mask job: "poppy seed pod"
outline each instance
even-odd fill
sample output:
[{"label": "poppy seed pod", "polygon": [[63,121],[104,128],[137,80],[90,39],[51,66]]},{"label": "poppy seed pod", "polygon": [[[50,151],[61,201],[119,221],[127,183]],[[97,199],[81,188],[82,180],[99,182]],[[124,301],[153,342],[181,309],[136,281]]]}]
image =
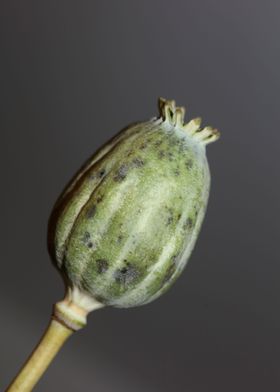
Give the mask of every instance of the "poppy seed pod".
[{"label": "poppy seed pod", "polygon": [[175,102],[159,99],[159,117],[129,126],[120,132],[93,155],[74,177],[56,202],[49,221],[48,240],[49,250],[55,265],[61,273],[66,284],[66,297],[55,304],[50,323],[37,346],[8,388],[6,392],[31,391],[63,345],[73,332],[84,327],[89,312],[107,305],[124,308],[147,304],[161,295],[172,285],[182,272],[190,256],[199,232],[207,206],[210,184],[210,176],[205,146],[219,137],[218,131],[210,127],[200,128],[200,119],[194,119],[184,124],[184,108],[175,106]]},{"label": "poppy seed pod", "polygon": [[[127,127],[98,151],[77,174],[56,203],[50,220],[49,231],[49,245],[54,262],[65,278],[68,289],[66,300],[87,310],[106,305],[118,307],[130,307],[146,304],[157,298],[171,286],[181,273],[185,266],[196,241],[206,209],[209,193],[210,175],[204,146],[220,137],[218,131],[210,127],[200,128],[200,118],[184,123],[184,108],[175,106],[175,102],[159,99],[159,117]],[[57,317],[63,320],[65,300],[57,308]],[[80,319],[73,321],[76,328],[84,323],[83,313]]]}]

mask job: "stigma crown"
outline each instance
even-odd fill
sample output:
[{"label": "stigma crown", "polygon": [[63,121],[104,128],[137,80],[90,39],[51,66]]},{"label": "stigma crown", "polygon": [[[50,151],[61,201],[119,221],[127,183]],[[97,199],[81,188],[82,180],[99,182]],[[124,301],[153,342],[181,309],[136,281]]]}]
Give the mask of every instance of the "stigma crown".
[{"label": "stigma crown", "polygon": [[167,100],[160,97],[158,103],[160,115],[164,123],[180,128],[184,131],[189,135],[193,137],[198,141],[204,144],[208,144],[217,140],[221,136],[218,130],[210,126],[207,126],[203,128],[200,127],[201,123],[201,118],[196,118],[191,120],[187,123],[184,123],[185,109],[184,107],[176,107],[176,104],[174,100]]}]

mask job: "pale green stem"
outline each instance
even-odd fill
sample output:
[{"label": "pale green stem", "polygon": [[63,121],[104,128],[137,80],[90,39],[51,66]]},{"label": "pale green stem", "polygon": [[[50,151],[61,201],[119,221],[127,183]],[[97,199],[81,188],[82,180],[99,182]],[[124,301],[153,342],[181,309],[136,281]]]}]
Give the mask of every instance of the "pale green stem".
[{"label": "pale green stem", "polygon": [[62,324],[58,321],[53,319],[50,323],[39,343],[19,373],[9,386],[6,392],[30,392],[39,380],[66,340],[71,336],[74,331]]},{"label": "pale green stem", "polygon": [[5,392],[28,392],[32,390],[64,343],[73,332],[82,328],[86,325],[87,317],[88,313],[104,306],[104,305],[93,298],[82,292],[77,287],[68,287],[66,293],[65,299],[55,304],[53,317],[48,327],[39,343],[19,373]]}]

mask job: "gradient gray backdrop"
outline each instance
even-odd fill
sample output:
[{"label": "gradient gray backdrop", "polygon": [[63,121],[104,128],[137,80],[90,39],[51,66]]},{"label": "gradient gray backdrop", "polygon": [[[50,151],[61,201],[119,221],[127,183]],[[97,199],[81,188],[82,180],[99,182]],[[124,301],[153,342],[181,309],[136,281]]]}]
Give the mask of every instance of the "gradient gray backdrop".
[{"label": "gradient gray backdrop", "polygon": [[280,188],[279,181],[280,43],[280,0],[269,0],[103,1],[6,1],[0,4],[1,56],[0,66],[1,126],[0,150],[1,178],[1,241],[0,303],[1,307],[0,345],[0,390],[4,390],[40,337],[48,322],[52,304],[63,297],[63,283],[50,261],[46,246],[46,226],[52,205],[65,184],[81,164],[104,142],[121,128],[133,121],[148,119],[157,114],[157,97],[162,96],[187,106],[187,118],[202,116],[205,123],[218,127],[223,135],[220,141],[207,148],[212,177],[212,188],[208,210],[201,234],[186,270],[170,292],[147,306],[126,310],[107,308],[91,315],[86,328],[70,339],[37,387],[38,391],[158,392],[177,391],[195,392],[278,391],[280,387],[280,319],[279,208]]}]

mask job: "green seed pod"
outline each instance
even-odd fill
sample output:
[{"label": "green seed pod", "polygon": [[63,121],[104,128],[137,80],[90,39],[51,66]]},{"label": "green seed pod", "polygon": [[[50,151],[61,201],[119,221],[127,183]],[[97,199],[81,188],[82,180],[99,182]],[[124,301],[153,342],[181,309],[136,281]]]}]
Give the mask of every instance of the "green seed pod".
[{"label": "green seed pod", "polygon": [[171,286],[184,269],[195,243],[204,217],[209,195],[210,175],[204,146],[220,137],[218,131],[210,127],[200,128],[200,119],[194,119],[184,124],[184,108],[175,106],[175,102],[159,99],[160,116],[149,121],[132,125],[122,131],[100,149],[81,169],[66,188],[56,203],[50,218],[48,236],[49,250],[55,265],[64,277],[66,285],[66,297],[55,304],[51,322],[38,345],[9,387],[6,392],[31,391],[59,350],[71,334],[85,325],[88,313],[103,306],[128,307],[143,305],[157,298]]},{"label": "green seed pod", "polygon": [[83,303],[85,308],[91,308],[90,302],[94,301],[96,307],[106,305],[118,307],[131,307],[145,304],[157,298],[171,286],[181,273],[185,266],[196,241],[206,209],[209,194],[210,178],[208,165],[205,152],[205,145],[216,140],[219,136],[218,131],[210,127],[200,128],[200,119],[194,119],[184,124],[184,108],[175,106],[175,102],[159,99],[160,116],[149,121],[133,125],[122,131],[95,154],[77,174],[56,203],[50,222],[49,238],[50,250],[56,264],[66,279],[69,300]]}]

